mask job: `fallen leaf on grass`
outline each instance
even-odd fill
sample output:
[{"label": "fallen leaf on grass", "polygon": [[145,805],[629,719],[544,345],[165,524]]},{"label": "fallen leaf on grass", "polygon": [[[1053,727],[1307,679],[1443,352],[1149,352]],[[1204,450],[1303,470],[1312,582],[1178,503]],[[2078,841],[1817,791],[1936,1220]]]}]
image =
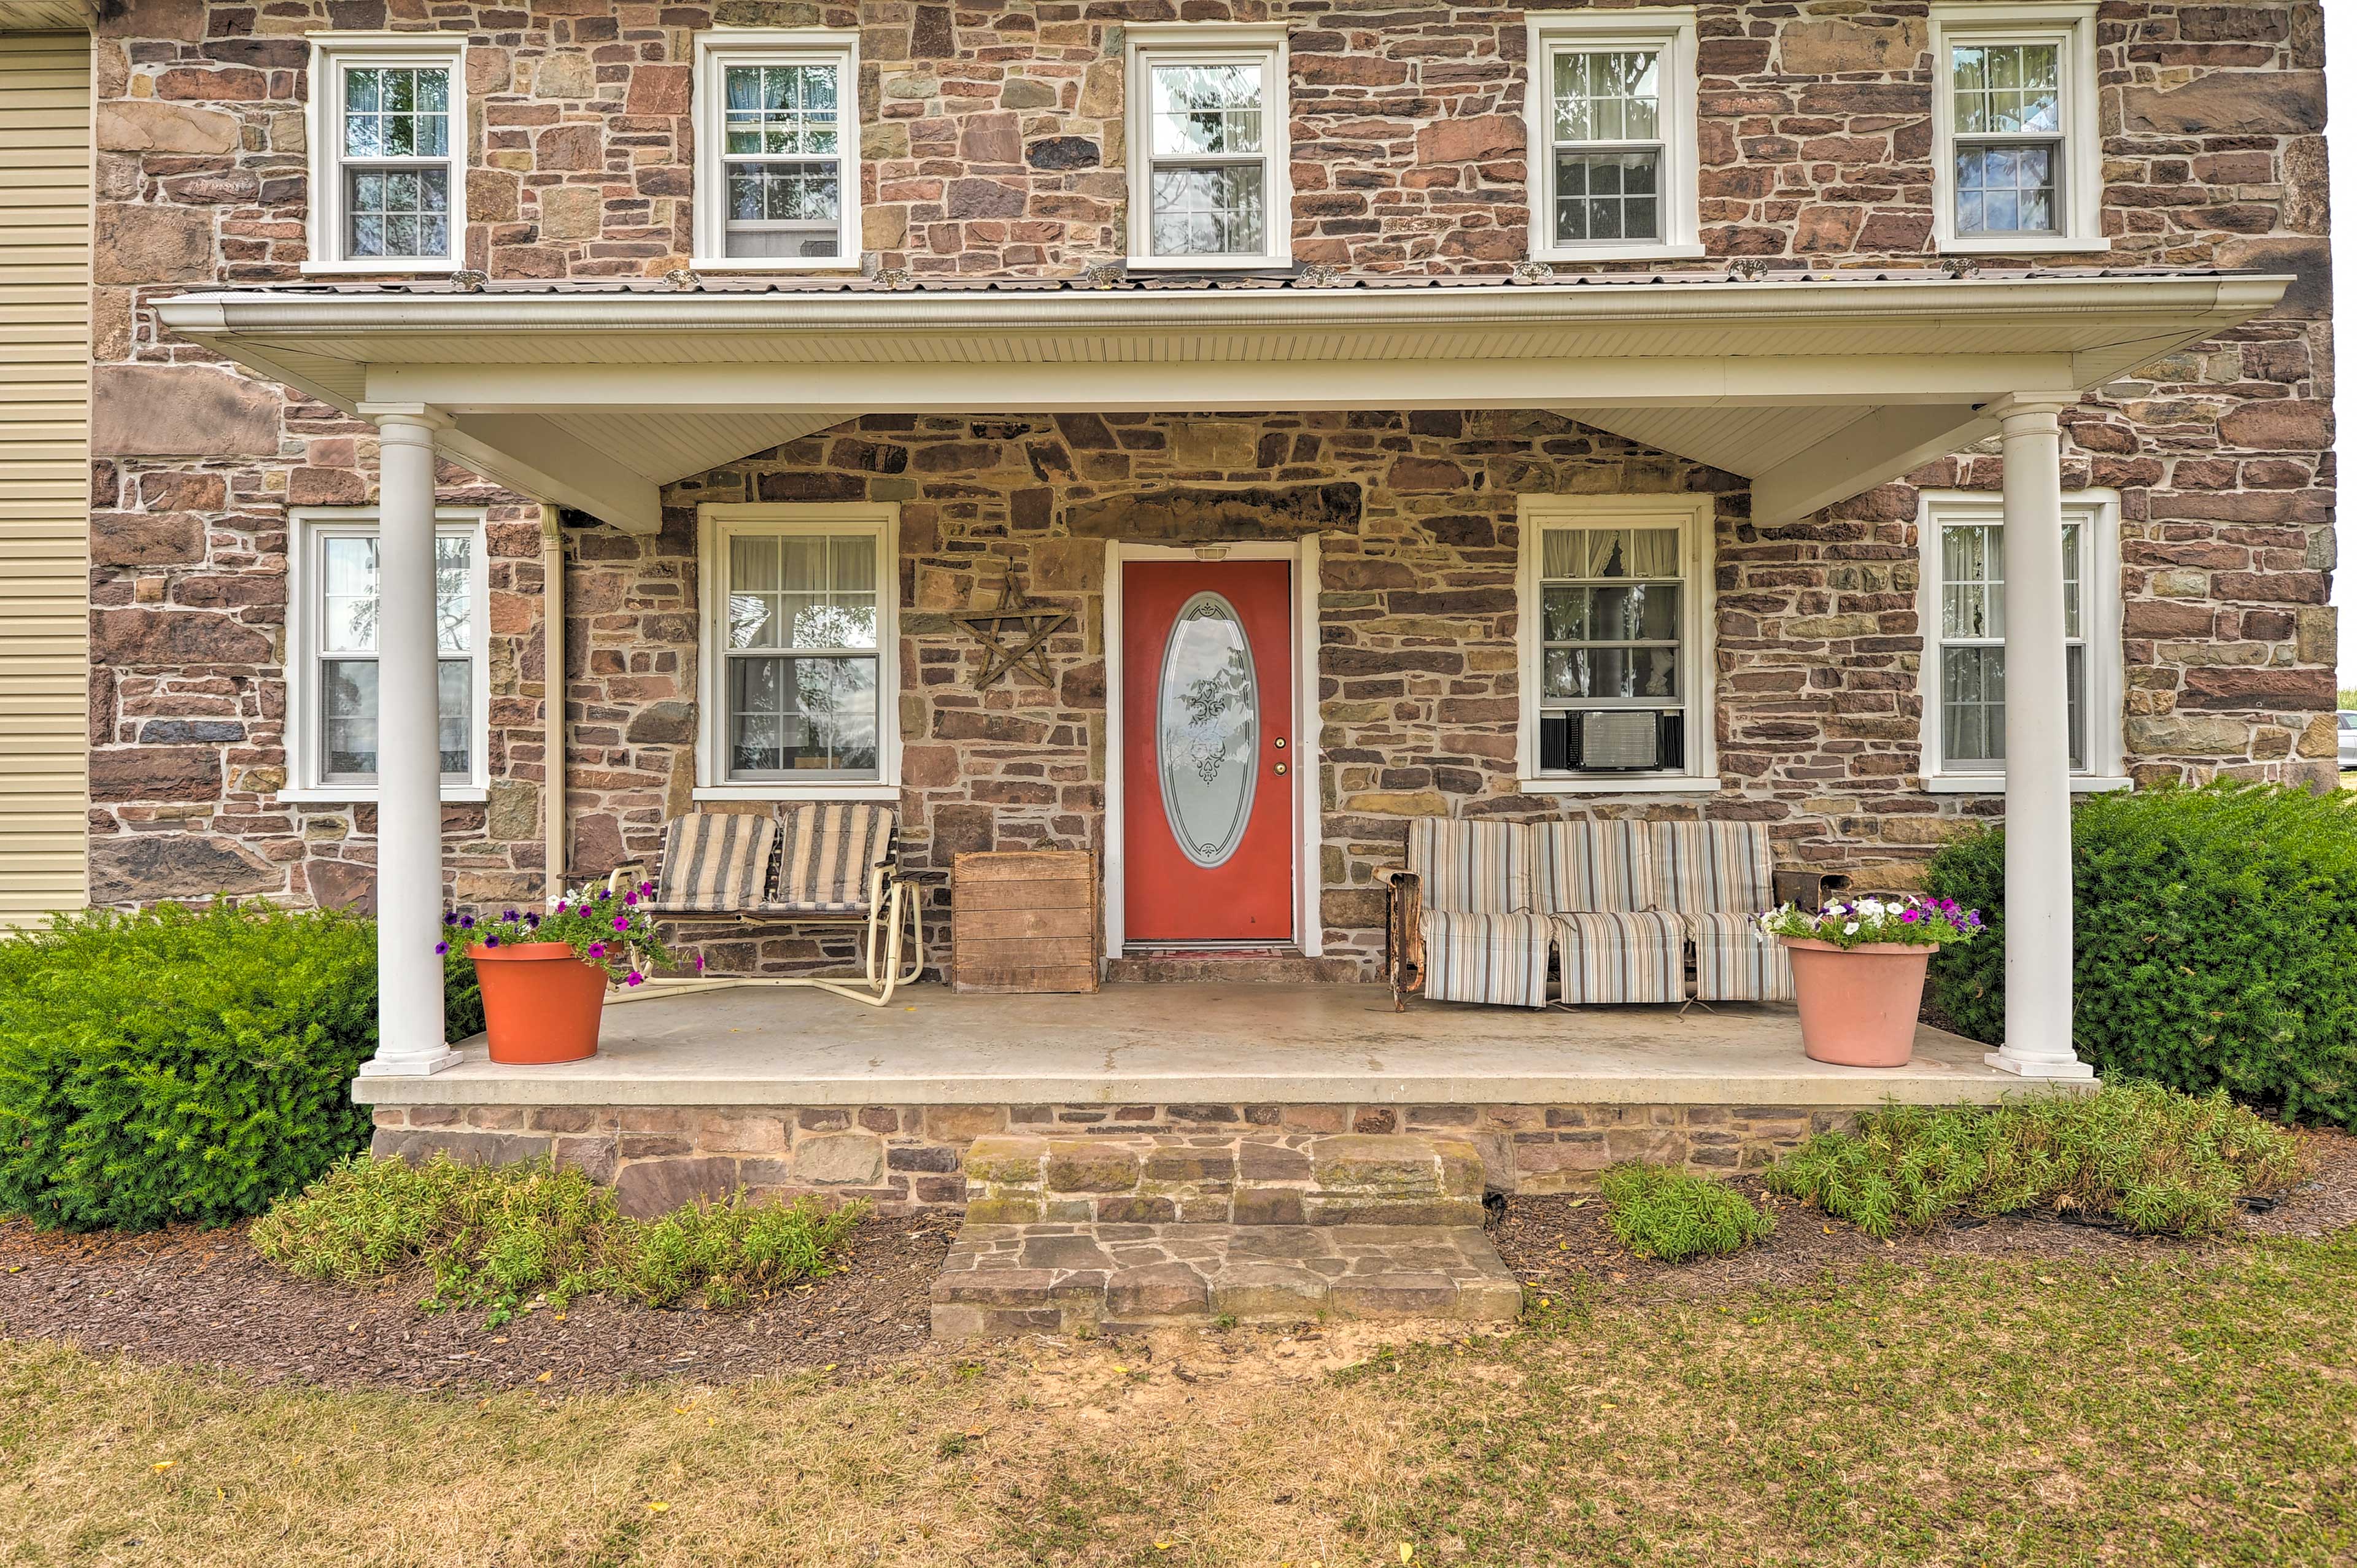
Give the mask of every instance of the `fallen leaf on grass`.
[{"label": "fallen leaf on grass", "polygon": [[651,1501],[646,1504],[648,1511],[659,1513],[667,1510],[672,1506],[668,1501]]},{"label": "fallen leaf on grass", "polygon": [[167,1460],[156,1463],[150,1467],[156,1472],[160,1473],[167,1470],[176,1465],[178,1461]]},{"label": "fallen leaf on grass", "polygon": [[551,1382],[553,1379],[553,1370],[545,1370],[538,1375],[534,1380],[537,1383],[545,1384]]}]

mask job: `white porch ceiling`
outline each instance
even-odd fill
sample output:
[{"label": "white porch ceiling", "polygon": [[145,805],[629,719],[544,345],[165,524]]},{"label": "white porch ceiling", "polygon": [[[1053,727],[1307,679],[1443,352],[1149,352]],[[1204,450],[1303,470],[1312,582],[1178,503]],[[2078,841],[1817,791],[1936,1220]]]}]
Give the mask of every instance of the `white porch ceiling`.
[{"label": "white porch ceiling", "polygon": [[1981,408],[2008,392],[2090,389],[2272,308],[2290,279],[2246,274],[2063,272],[1989,275],[1799,274],[1756,280],[1694,273],[1533,284],[1392,278],[1321,288],[1273,283],[1086,289],[1054,283],[895,289],[877,284],[791,287],[743,283],[523,287],[313,286],[182,295],[159,307],[167,328],[351,413],[367,404],[429,404],[455,417],[452,455],[515,489],[640,530],[657,526],[656,487],[867,413],[1235,412],[1308,408],[1541,407],[1752,479],[1755,514],[1771,521],[1796,517],[1989,434]]}]

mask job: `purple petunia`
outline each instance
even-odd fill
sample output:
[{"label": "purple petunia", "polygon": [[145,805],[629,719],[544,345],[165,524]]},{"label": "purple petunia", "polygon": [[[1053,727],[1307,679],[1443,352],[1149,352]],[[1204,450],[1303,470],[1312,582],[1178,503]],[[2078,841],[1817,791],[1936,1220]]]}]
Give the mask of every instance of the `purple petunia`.
[{"label": "purple petunia", "polygon": [[442,923],[446,926],[453,925],[457,922],[457,917],[454,911],[445,911],[442,917]]},{"label": "purple petunia", "polygon": [[535,912],[527,912],[523,918],[528,927],[536,929],[541,922],[541,917]]},{"label": "purple petunia", "polygon": [[640,985],[643,981],[644,977],[640,972],[632,971],[626,976],[626,984],[632,986]]},{"label": "purple petunia", "polygon": [[624,901],[626,905],[635,907],[639,899],[639,895],[635,892],[625,893]]},{"label": "purple petunia", "polygon": [[564,900],[560,900],[555,903],[553,913],[560,915],[566,913],[567,905]]},{"label": "purple petunia", "polygon": [[518,916],[517,911],[511,908],[503,911],[501,917],[502,920],[511,922],[517,919]]},{"label": "purple petunia", "polygon": [[1903,922],[1910,923],[1915,923],[1921,918],[1921,911],[1910,907],[1901,912],[1900,918]]},{"label": "purple petunia", "polygon": [[484,945],[494,948],[500,945],[500,938],[495,934],[486,935]]},{"label": "purple petunia", "polygon": [[630,924],[628,917],[617,915],[613,919],[613,928],[618,931],[627,931]]},{"label": "purple petunia", "polygon": [[607,950],[605,942],[600,941],[591,943],[588,950],[589,956],[597,959],[601,959],[605,956]]},{"label": "purple petunia", "polygon": [[699,953],[694,956],[694,962],[696,970],[700,972],[705,969],[705,957]]},{"label": "purple petunia", "polygon": [[655,890],[655,885],[650,880],[640,882],[638,890],[641,895],[651,896]]},{"label": "purple petunia", "polygon": [[436,942],[434,950],[437,956],[446,955],[449,948],[449,943],[446,940]]},{"label": "purple petunia", "polygon": [[474,929],[475,923],[474,918],[470,916],[463,916],[458,919],[458,924],[461,929],[470,930]]}]

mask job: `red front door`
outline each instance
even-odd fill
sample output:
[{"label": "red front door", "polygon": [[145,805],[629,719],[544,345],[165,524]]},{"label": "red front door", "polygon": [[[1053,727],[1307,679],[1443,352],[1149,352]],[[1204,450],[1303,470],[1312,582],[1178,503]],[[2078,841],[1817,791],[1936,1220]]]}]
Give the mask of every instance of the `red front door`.
[{"label": "red front door", "polygon": [[1129,563],[1122,575],[1125,936],[1131,941],[1290,941],[1293,938],[1294,752],[1290,564],[1283,561]]}]

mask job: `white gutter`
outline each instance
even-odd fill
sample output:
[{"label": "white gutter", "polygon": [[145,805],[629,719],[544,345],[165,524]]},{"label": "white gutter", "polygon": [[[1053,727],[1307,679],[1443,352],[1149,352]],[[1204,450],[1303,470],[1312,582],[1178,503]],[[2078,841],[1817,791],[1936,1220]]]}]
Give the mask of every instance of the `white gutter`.
[{"label": "white gutter", "polygon": [[2189,277],[1887,279],[1587,285],[1479,285],[1427,288],[1170,290],[723,294],[381,294],[221,291],[170,297],[156,306],[164,327],[184,335],[500,332],[748,330],[823,332],[1010,330],[1332,329],[1686,321],[1697,323],[1843,317],[1885,320],[2042,317],[2251,316],[2271,308],[2294,280],[2285,274]]}]

